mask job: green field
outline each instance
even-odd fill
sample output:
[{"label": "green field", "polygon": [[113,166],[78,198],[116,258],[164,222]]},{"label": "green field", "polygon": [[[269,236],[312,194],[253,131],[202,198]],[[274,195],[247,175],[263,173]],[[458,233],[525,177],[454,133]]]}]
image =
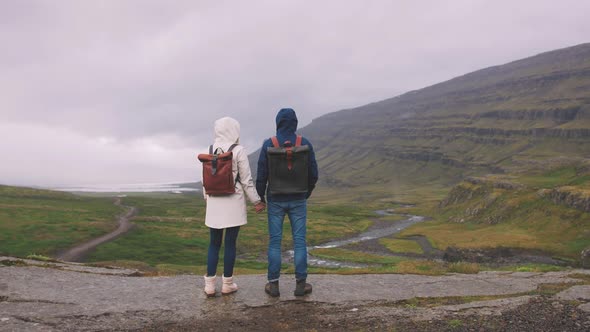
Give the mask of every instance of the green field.
[{"label": "green field", "polygon": [[[427,211],[421,211],[431,216],[434,220],[413,226],[403,231],[400,235],[405,236],[420,234],[428,237],[434,246],[443,250],[449,246],[465,248],[491,248],[499,246],[541,250],[558,257],[574,261],[579,259],[581,251],[590,246],[590,213],[568,206],[566,202],[555,202],[541,194],[545,190],[549,190],[556,187],[585,192],[588,184],[588,171],[581,172],[581,167],[566,166],[544,171],[511,176],[488,177],[477,183],[466,181],[461,183],[453,188],[441,206],[432,207]],[[505,188],[506,183],[514,185],[514,188]],[[498,183],[505,184],[498,187]]]},{"label": "green field", "polygon": [[[159,270],[186,270],[188,266],[198,273],[204,273],[209,237],[208,228],[204,225],[205,203],[199,195],[159,195],[153,197],[148,195],[127,197],[123,199],[123,204],[139,207],[139,214],[131,220],[138,226],[128,234],[112,242],[100,246],[87,258],[91,262],[117,262],[125,264],[134,264],[130,262],[144,262]],[[308,211],[308,245],[316,245],[333,239],[346,237],[363,231],[370,225],[373,214],[369,208],[359,208],[348,205],[339,205],[309,202]],[[241,271],[255,270],[261,272],[266,269],[265,254],[268,243],[266,214],[255,214],[250,207],[247,225],[242,227],[238,239],[238,258],[235,266]],[[283,249],[293,246],[288,220],[284,227]]]},{"label": "green field", "polygon": [[4,186],[0,186],[0,254],[15,256],[26,256],[32,254],[53,255],[76,244],[106,233],[116,228],[115,216],[122,212],[120,208],[113,204],[113,198],[99,198],[83,197],[61,192]]},{"label": "green field", "polygon": [[[393,253],[423,253],[417,243],[403,238],[412,235],[423,235],[436,247],[443,250],[449,246],[466,248],[507,247],[538,249],[573,262],[577,261],[580,251],[590,245],[590,214],[540,196],[539,190],[565,186],[586,191],[589,177],[582,167],[569,165],[543,171],[513,175],[491,176],[475,181],[465,181],[452,188],[419,186],[398,195],[388,195],[387,191],[376,187],[368,194],[362,189],[343,191],[325,188],[318,191],[308,205],[308,244],[312,246],[360,233],[370,227],[375,216],[374,210],[393,207],[399,212],[429,216],[430,220],[416,225],[395,236],[380,239],[378,243]],[[123,205],[138,207],[139,212],[131,221],[137,226],[124,236],[100,246],[86,258],[92,264],[129,266],[159,274],[189,273],[204,274],[209,236],[208,228],[204,225],[205,203],[199,194],[138,194],[122,198]],[[101,197],[95,194],[82,196],[51,191],[0,186],[0,254],[23,257],[33,254],[51,256],[73,245],[108,232],[115,228],[115,217],[124,211],[113,204],[113,197]],[[370,264],[367,268],[355,269],[348,268],[332,269],[310,267],[312,273],[406,273],[439,274],[449,272],[473,273],[486,268],[467,263],[450,264],[365,253],[345,248],[315,249],[312,253],[317,258]],[[237,273],[264,273],[268,239],[266,214],[254,214],[250,206],[247,225],[242,227],[238,241]],[[285,221],[283,249],[291,248],[292,244],[289,223]],[[544,266],[528,265],[513,268],[534,271],[549,268]],[[400,216],[380,217],[381,222],[395,222]],[[497,183],[513,183],[515,188],[505,188]],[[293,266],[285,265],[285,272],[292,272]]]}]

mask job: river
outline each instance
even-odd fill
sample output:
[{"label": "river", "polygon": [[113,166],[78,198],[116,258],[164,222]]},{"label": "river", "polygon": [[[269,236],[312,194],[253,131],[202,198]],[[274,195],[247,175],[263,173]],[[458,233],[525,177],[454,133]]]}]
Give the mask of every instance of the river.
[{"label": "river", "polygon": [[[386,237],[398,233],[412,225],[424,221],[424,217],[420,216],[395,213],[392,208],[387,210],[378,210],[374,212],[381,217],[396,215],[401,215],[407,218],[399,221],[392,221],[390,226],[382,228],[370,230],[350,238],[340,240],[330,241],[319,245],[308,247],[308,266],[312,266],[334,268],[338,267],[353,268],[361,268],[369,266],[369,264],[347,262],[341,261],[330,260],[314,257],[311,252],[315,249],[336,248],[345,246],[351,244]],[[283,254],[285,261],[293,262],[294,251],[289,249]]]}]

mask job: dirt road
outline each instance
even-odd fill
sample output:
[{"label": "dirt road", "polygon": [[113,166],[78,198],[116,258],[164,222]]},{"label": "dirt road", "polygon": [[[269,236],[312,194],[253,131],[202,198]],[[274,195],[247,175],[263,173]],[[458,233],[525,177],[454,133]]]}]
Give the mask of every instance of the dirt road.
[{"label": "dirt road", "polygon": [[88,253],[95,249],[97,246],[106,242],[111,241],[132,229],[134,225],[130,221],[131,218],[136,215],[138,211],[136,207],[127,207],[122,205],[120,198],[117,198],[113,204],[127,208],[127,212],[118,217],[118,228],[112,232],[86,242],[71,248],[57,256],[56,259],[63,261],[76,262],[81,262],[84,260]]}]

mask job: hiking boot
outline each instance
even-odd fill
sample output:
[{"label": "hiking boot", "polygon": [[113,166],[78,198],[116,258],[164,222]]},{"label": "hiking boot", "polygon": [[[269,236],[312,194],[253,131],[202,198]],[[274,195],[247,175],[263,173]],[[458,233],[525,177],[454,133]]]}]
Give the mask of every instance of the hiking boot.
[{"label": "hiking boot", "polygon": [[222,295],[227,295],[235,292],[238,291],[238,286],[233,281],[233,277],[227,277],[223,276],[222,278],[223,282],[221,291]]},{"label": "hiking boot", "polygon": [[272,297],[278,297],[280,296],[279,287],[279,283],[278,281],[274,281],[272,282],[268,282],[265,287],[265,292]]},{"label": "hiking boot", "polygon": [[215,287],[216,277],[217,276],[208,277],[206,274],[204,277],[205,283],[204,292],[206,293],[207,297],[214,297],[216,293]]},{"label": "hiking boot", "polygon": [[306,283],[306,279],[296,280],[296,288],[294,292],[295,297],[296,296],[303,296],[312,292],[312,285],[308,283]]}]

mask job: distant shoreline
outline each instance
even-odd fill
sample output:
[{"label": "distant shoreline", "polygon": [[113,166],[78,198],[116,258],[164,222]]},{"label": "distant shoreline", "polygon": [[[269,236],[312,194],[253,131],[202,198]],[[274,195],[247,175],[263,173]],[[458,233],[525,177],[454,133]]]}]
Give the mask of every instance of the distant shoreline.
[{"label": "distant shoreline", "polygon": [[145,193],[154,192],[172,192],[176,193],[200,191],[198,183],[161,183],[157,184],[151,183],[147,183],[143,184],[129,184],[107,185],[86,185],[74,186],[52,187],[47,189],[58,191],[73,192],[85,192],[90,193],[94,192],[101,193],[124,193],[141,192]]}]

